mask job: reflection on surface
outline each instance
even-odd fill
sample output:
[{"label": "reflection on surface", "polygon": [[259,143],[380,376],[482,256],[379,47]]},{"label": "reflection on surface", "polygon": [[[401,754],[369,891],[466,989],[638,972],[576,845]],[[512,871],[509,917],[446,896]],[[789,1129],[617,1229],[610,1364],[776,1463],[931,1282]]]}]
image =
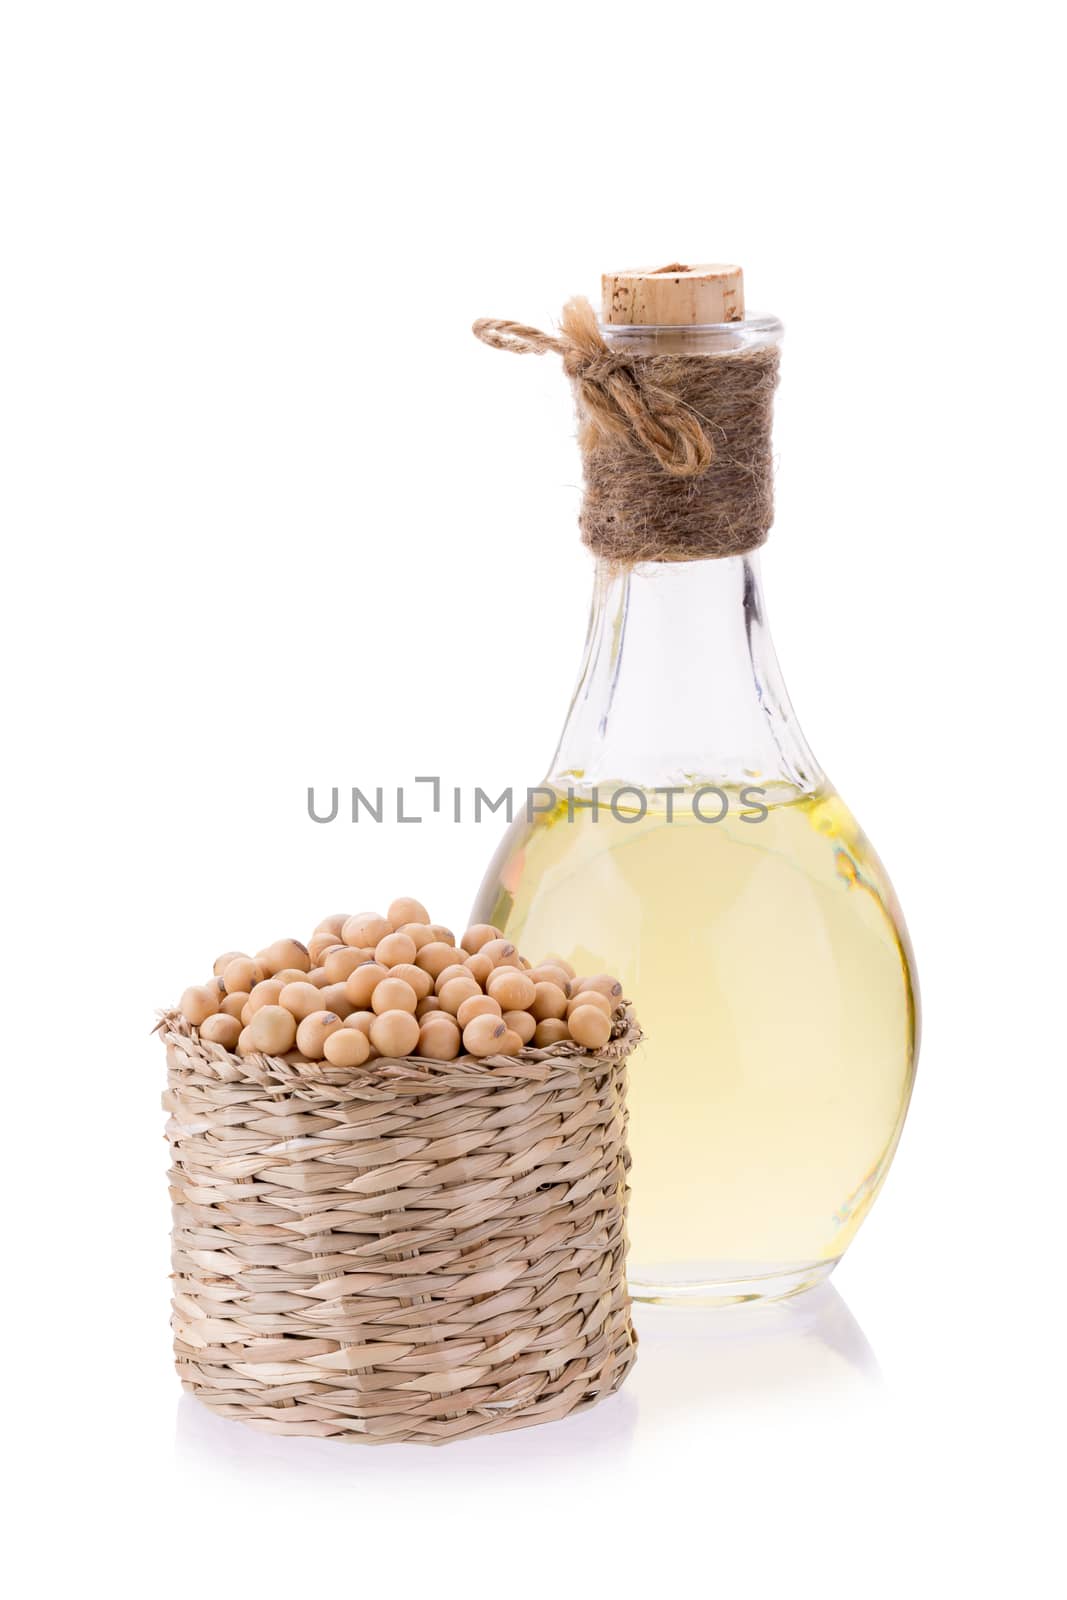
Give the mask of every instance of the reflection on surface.
[{"label": "reflection on surface", "polygon": [[638,1412],[628,1391],[633,1373],[624,1390],[587,1412],[559,1422],[463,1442],[455,1448],[379,1446],[370,1448],[323,1439],[285,1438],[259,1432],[245,1424],[218,1417],[190,1395],[182,1394],[177,1409],[176,1451],[179,1460],[199,1472],[209,1464],[240,1474],[243,1479],[262,1476],[274,1482],[337,1481],[344,1479],[407,1490],[420,1485],[479,1486],[503,1473],[508,1482],[527,1474],[535,1479],[564,1461],[594,1468],[615,1460],[630,1449]]},{"label": "reflection on surface", "polygon": [[635,1306],[634,1318],[641,1342],[638,1361],[620,1394],[579,1416],[561,1422],[467,1442],[450,1450],[345,1447],[328,1440],[279,1438],[215,1416],[191,1396],[181,1395],[177,1412],[176,1451],[179,1462],[198,1472],[209,1466],[239,1472],[242,1478],[339,1483],[346,1480],[407,1487],[441,1483],[443,1471],[453,1487],[480,1485],[499,1473],[535,1479],[563,1464],[584,1470],[625,1463],[647,1438],[698,1415],[703,1424],[726,1412],[789,1412],[813,1397],[824,1407],[829,1399],[847,1410],[860,1394],[881,1384],[877,1363],[865,1336],[838,1292],[827,1284],[787,1301],[722,1308]]},{"label": "reflection on surface", "polygon": [[881,1378],[874,1352],[839,1292],[827,1283],[784,1301],[720,1308],[636,1306],[633,1315],[642,1345],[630,1387],[639,1386],[642,1430],[649,1412],[665,1416],[681,1405],[691,1411],[695,1405],[714,1411],[726,1407],[784,1408],[813,1395],[842,1396],[881,1385]]}]

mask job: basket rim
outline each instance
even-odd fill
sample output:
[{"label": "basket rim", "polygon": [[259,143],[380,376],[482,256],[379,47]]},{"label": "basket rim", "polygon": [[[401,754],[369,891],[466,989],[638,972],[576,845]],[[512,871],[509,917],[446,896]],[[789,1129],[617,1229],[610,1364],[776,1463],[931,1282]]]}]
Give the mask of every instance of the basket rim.
[{"label": "basket rim", "polygon": [[625,1009],[608,1043],[594,1052],[570,1040],[542,1048],[525,1047],[515,1056],[466,1057],[447,1062],[421,1057],[378,1057],[357,1067],[338,1068],[326,1062],[293,1063],[258,1051],[243,1057],[201,1038],[198,1030],[174,1008],[161,1011],[155,1029],[166,1045],[179,1046],[186,1055],[195,1055],[199,1069],[225,1082],[280,1083],[331,1088],[376,1087],[430,1089],[487,1084],[543,1082],[561,1071],[617,1067],[632,1054],[644,1036],[629,1002],[624,1002]]}]

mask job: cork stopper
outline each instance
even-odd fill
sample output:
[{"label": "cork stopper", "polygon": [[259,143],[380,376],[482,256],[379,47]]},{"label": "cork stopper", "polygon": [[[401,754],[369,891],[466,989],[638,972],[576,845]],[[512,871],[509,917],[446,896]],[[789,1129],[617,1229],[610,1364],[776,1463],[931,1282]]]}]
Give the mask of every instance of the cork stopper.
[{"label": "cork stopper", "polygon": [[602,315],[604,323],[609,325],[668,326],[711,324],[739,321],[744,318],[743,273],[736,265],[672,263],[658,268],[635,269],[604,274],[602,278]]}]

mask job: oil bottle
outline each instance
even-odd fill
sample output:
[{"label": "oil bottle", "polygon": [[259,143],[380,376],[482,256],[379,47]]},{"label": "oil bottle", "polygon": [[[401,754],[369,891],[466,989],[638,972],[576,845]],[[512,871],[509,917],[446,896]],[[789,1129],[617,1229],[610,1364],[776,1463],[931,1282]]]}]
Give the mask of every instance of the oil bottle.
[{"label": "oil bottle", "polygon": [[[597,555],[590,625],[577,687],[549,772],[494,854],[471,915],[512,935],[533,958],[562,954],[580,970],[617,972],[647,1035],[630,1072],[630,1289],[636,1299],[709,1303],[788,1296],[827,1277],[854,1236],[884,1181],[907,1111],[917,1054],[918,1004],[912,956],[899,906],[879,858],[810,751],[789,702],[766,623],[758,552],[770,523],[770,407],[782,330],[775,318],[745,318],[740,268],[670,266],[605,276],[601,325],[579,317],[562,341],[510,324],[475,325],[486,341],[507,348],[559,350],[577,389],[586,485],[582,533]],[[712,459],[691,472],[671,467],[694,453],[689,438],[662,440],[678,417],[687,430],[696,422]]]}]

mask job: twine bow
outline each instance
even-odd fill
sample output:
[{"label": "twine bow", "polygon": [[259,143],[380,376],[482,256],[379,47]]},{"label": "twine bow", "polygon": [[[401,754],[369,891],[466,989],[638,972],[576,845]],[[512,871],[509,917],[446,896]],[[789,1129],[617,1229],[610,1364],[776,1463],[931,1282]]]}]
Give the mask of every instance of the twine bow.
[{"label": "twine bow", "polygon": [[676,395],[656,385],[642,372],[632,356],[611,350],[601,335],[594,312],[586,299],[577,296],[564,306],[559,337],[513,321],[483,318],[472,324],[475,336],[490,347],[517,353],[557,353],[562,359],[565,372],[575,382],[587,418],[608,434],[639,441],[671,476],[690,477],[705,473],[716,454],[697,414]]}]

